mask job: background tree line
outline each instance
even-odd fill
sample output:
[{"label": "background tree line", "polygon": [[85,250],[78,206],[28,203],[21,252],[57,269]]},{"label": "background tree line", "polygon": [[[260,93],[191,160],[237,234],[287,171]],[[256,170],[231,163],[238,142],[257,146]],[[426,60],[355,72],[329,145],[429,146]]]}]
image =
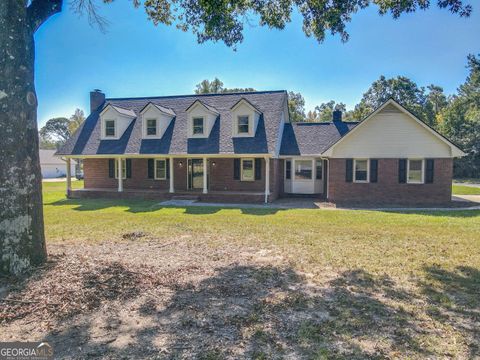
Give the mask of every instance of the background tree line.
[{"label": "background tree line", "polygon": [[[333,110],[343,110],[343,121],[360,121],[386,101],[391,98],[395,99],[428,125],[447,137],[467,153],[466,157],[456,160],[454,164],[454,176],[458,178],[463,177],[480,178],[480,56],[469,55],[467,59],[467,66],[469,73],[466,80],[457,90],[456,94],[447,96],[444,92],[442,87],[432,84],[426,87],[420,87],[412,80],[403,76],[388,79],[383,75],[377,80],[373,82],[354,109],[347,111],[345,103],[338,103],[333,100],[316,106],[313,110],[305,112],[305,101],[301,93],[289,91],[289,109],[291,121],[296,122],[304,121],[309,122],[331,122]],[[225,88],[223,82],[216,78],[212,81],[205,80],[196,86],[195,94],[211,93],[224,93],[242,91],[256,91],[252,88]]]},{"label": "background tree line", "polygon": [[[353,110],[347,110],[344,103],[338,103],[334,100],[318,105],[312,110],[305,112],[305,101],[301,93],[289,91],[289,109],[291,121],[296,122],[304,121],[309,122],[328,122],[332,120],[332,114],[334,110],[342,110],[344,121],[360,121],[391,97],[408,109],[424,122],[450,139],[468,154],[465,158],[455,160],[454,173],[455,177],[480,177],[480,56],[469,55],[467,59],[467,66],[469,73],[466,80],[458,89],[456,94],[447,96],[444,92],[442,87],[432,84],[426,87],[419,87],[412,79],[402,76],[387,79],[382,75],[378,80],[374,81]],[[68,118],[62,117],[50,119],[39,131],[40,139],[40,148],[47,149],[54,149],[64,144],[67,139],[74,133],[85,119],[84,112],[77,108],[74,114]],[[246,92],[256,90],[252,88],[227,88],[221,80],[217,78],[211,81],[204,80],[195,86],[195,94]]]},{"label": "background tree line", "polygon": [[49,119],[39,132],[39,149],[56,149],[63,145],[74,133],[78,129],[85,119],[84,112],[80,109],[77,108],[74,113],[69,118],[61,117]]}]

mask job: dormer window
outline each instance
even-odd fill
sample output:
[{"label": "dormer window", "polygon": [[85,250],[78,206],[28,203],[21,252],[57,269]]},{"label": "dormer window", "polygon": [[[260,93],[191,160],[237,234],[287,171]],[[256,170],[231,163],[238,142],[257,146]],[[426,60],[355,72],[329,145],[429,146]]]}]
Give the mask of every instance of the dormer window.
[{"label": "dormer window", "polygon": [[142,137],[145,139],[158,139],[162,138],[166,130],[169,126],[175,116],[175,112],[173,110],[160,105],[149,102],[145,106],[140,112],[142,125]]},{"label": "dormer window", "polygon": [[246,99],[242,98],[231,108],[232,124],[232,137],[254,137],[257,130],[261,112]]},{"label": "dormer window", "polygon": [[109,104],[100,112],[101,128],[101,140],[116,140],[120,139],[133,120],[136,116],[136,114],[133,110],[119,107]]},{"label": "dormer window", "polygon": [[114,137],[116,136],[115,125],[115,120],[105,120],[105,137]]},{"label": "dormer window", "polygon": [[146,122],[146,135],[149,136],[156,136],[157,134],[157,119],[147,119]]},{"label": "dormer window", "polygon": [[242,116],[238,116],[237,124],[238,130],[237,128],[238,134],[249,134],[250,130],[250,125],[249,116],[245,115],[240,115]]},{"label": "dormer window", "polygon": [[202,117],[194,117],[193,120],[193,135],[203,135],[204,133],[204,118]]},{"label": "dormer window", "polygon": [[187,114],[187,134],[188,138],[208,138],[217,119],[220,115],[218,111],[211,106],[197,99],[185,110]]}]

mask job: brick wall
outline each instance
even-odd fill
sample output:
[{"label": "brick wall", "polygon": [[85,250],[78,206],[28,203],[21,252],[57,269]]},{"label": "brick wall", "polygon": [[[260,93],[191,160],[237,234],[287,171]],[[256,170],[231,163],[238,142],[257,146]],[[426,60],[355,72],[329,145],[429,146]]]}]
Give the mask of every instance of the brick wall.
[{"label": "brick wall", "polygon": [[[84,159],[84,176],[85,180],[84,185],[85,188],[118,188],[118,180],[115,178],[109,178],[109,167],[108,163],[109,159]],[[147,159],[131,159],[132,163],[132,177],[123,180],[123,185],[125,189],[158,189],[169,190],[169,180],[157,180],[148,178],[148,172]]]},{"label": "brick wall", "polygon": [[[262,158],[262,171],[261,180],[248,181],[234,180],[233,176],[234,170],[234,158],[217,158],[209,160],[209,190],[216,191],[238,191],[261,192],[265,191],[265,162]],[[84,159],[84,166],[85,188],[118,188],[118,180],[114,178],[109,178],[108,167],[108,159]],[[124,179],[123,183],[124,189],[159,189],[168,191],[169,187],[169,180],[156,180],[148,178],[148,159],[131,159],[132,163],[132,178]],[[283,161],[273,158],[270,162],[270,182],[271,200],[277,198],[283,191]],[[184,191],[188,189],[187,172],[187,158],[176,158],[173,163],[174,173],[174,186],[176,191]]]},{"label": "brick wall", "polygon": [[[220,158],[218,159],[211,159],[209,166],[210,178],[209,189],[213,191],[240,191],[263,192],[265,189],[265,162],[262,158],[261,180],[248,181],[234,180],[234,158]],[[212,164],[215,163],[215,166]]]},{"label": "brick wall", "polygon": [[108,159],[83,159],[84,185],[85,188],[115,188],[118,184],[116,179],[109,178]]},{"label": "brick wall", "polygon": [[435,159],[434,172],[434,182],[431,184],[402,184],[398,182],[398,159],[378,159],[378,183],[357,183],[345,181],[346,163],[346,159],[329,159],[329,200],[338,203],[389,204],[393,205],[398,204],[423,204],[446,203],[451,201],[452,167],[452,159],[448,158]]}]

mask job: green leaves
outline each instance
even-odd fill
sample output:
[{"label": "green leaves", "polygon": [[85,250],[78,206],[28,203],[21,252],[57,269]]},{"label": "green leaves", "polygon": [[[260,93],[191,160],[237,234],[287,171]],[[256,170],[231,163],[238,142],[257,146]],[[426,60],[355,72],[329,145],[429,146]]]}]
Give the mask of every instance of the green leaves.
[{"label": "green leaves", "polygon": [[196,94],[202,94],[223,93],[244,92],[248,92],[257,91],[253,88],[225,88],[223,82],[217,78],[213,79],[215,80],[210,81],[206,79],[200,83],[196,85],[196,89],[194,90]]},{"label": "green leaves", "polygon": [[290,120],[292,122],[300,122],[305,120],[305,101],[301,93],[296,93],[292,91],[291,90],[288,94],[288,104]]},{"label": "green leaves", "polygon": [[[137,7],[143,4],[149,19],[155,24],[175,25],[179,29],[183,31],[190,31],[197,36],[197,42],[202,43],[208,41],[223,41],[227,46],[234,47],[243,41],[243,32],[245,24],[249,25],[256,21],[261,26],[278,29],[283,29],[291,20],[292,11],[298,11],[303,17],[303,30],[307,37],[313,37],[320,43],[324,41],[326,34],[339,35],[342,41],[348,41],[350,35],[346,30],[347,25],[358,11],[371,5],[377,6],[380,16],[390,13],[394,20],[403,14],[428,9],[430,5],[430,0],[142,0],[132,0],[133,5]],[[80,12],[86,12],[91,22],[96,23],[101,27],[105,26],[105,21],[96,11],[95,0],[72,0],[72,6]],[[463,0],[437,0],[437,6],[464,17],[468,17],[472,11],[472,7]],[[114,0],[101,0],[105,3],[110,3]]]}]

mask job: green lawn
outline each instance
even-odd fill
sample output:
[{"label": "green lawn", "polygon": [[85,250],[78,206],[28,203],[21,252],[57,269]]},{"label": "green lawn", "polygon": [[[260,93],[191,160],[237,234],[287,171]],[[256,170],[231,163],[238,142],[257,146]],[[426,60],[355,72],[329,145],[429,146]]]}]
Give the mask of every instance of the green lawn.
[{"label": "green lawn", "polygon": [[[416,212],[339,211],[300,209],[285,210],[267,209],[226,209],[211,207],[161,207],[157,201],[112,200],[98,199],[67,200],[64,195],[64,183],[44,183],[44,192],[46,235],[49,242],[70,241],[84,241],[121,240],[123,234],[134,231],[143,231],[158,239],[167,239],[184,235],[190,235],[198,239],[206,240],[214,246],[219,246],[226,241],[252,246],[267,247],[272,246],[283,252],[300,268],[312,271],[322,271],[323,265],[340,269],[360,268],[376,273],[387,272],[392,275],[408,276],[420,272],[427,266],[439,264],[450,270],[460,265],[477,267],[480,263],[480,211]],[[74,188],[83,186],[82,182],[73,182]]]},{"label": "green lawn", "polygon": [[452,185],[452,191],[454,195],[480,195],[480,187],[467,186],[457,185]]},{"label": "green lawn", "polygon": [[[139,329],[134,338],[144,345],[130,348],[142,350],[151,346],[150,333],[163,339],[171,353],[179,356],[218,359],[231,356],[234,349],[246,351],[248,358],[280,358],[294,350],[297,357],[317,359],[341,358],[476,358],[480,356],[479,336],[480,318],[480,211],[420,212],[396,212],[296,209],[288,210],[260,209],[226,209],[211,207],[164,207],[153,201],[135,201],[95,199],[65,200],[63,183],[44,183],[46,237],[49,245],[61,249],[80,247],[80,251],[57,261],[72,262],[76,276],[87,277],[86,286],[70,297],[89,295],[92,272],[103,277],[98,286],[102,303],[112,307],[114,313],[130,309],[128,315],[141,322],[147,318],[155,324],[163,324],[171,313],[160,309],[179,310],[180,322],[174,315],[169,326]],[[112,293],[101,290],[115,277],[110,273],[130,264],[95,259],[96,249],[99,255],[105,248],[97,244],[116,244],[111,251],[129,259],[154,257],[162,269],[161,284],[164,276],[181,277],[190,271],[189,283],[167,287],[168,300],[162,300],[163,288],[156,285],[147,289],[156,295],[144,300],[144,290],[131,289],[135,301],[145,301],[149,306],[118,305],[112,298]],[[76,329],[84,327],[93,331],[99,326],[79,318]],[[124,240],[123,235],[140,231],[146,236],[133,240]],[[76,262],[88,245],[89,256],[80,265]],[[247,267],[244,254],[250,254],[253,260]],[[118,349],[111,346],[109,354],[116,358]],[[143,243],[149,250],[134,254]],[[139,267],[132,274],[138,276],[144,271]],[[56,344],[68,343],[59,335]],[[55,274],[53,270],[44,275],[47,279]],[[123,286],[129,290],[132,282],[128,281]],[[168,246],[157,249],[152,243]],[[82,182],[74,182],[74,187],[82,187]]]}]

